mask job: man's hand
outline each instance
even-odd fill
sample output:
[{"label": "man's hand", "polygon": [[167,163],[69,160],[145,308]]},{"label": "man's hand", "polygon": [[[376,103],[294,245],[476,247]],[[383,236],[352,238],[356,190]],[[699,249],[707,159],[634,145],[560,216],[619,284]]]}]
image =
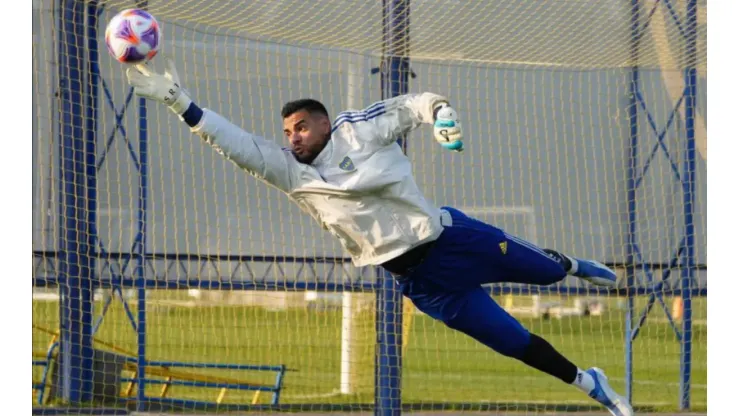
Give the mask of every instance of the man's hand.
[{"label": "man's hand", "polygon": [[182,115],[188,108],[192,101],[183,90],[180,85],[179,77],[173,62],[170,58],[165,58],[167,63],[167,68],[163,75],[152,71],[146,64],[139,64],[133,67],[129,67],[126,72],[127,78],[130,85],[134,87],[134,91],[136,95],[159,102],[166,104],[170,109],[178,115]]},{"label": "man's hand", "polygon": [[434,137],[444,148],[458,152],[463,152],[462,131],[457,113],[448,103],[444,103],[434,109]]}]

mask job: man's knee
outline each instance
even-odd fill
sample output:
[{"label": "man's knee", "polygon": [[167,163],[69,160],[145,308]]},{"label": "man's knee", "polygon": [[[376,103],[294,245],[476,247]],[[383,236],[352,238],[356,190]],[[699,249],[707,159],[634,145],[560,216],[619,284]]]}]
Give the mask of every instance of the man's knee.
[{"label": "man's knee", "polygon": [[507,315],[507,319],[493,318],[498,320],[498,322],[489,322],[467,319],[459,315],[455,317],[443,322],[449,327],[466,334],[499,353],[506,356],[519,359],[524,356],[531,342],[529,331],[524,328],[518,321]]},{"label": "man's knee", "polygon": [[441,319],[448,327],[464,333],[503,355],[516,358],[522,357],[530,343],[530,333],[512,316],[502,308],[482,288],[466,294],[464,303],[459,304],[457,308],[451,309]]},{"label": "man's knee", "polygon": [[406,293],[416,306],[427,315],[442,322],[448,327],[463,333],[473,338],[501,354],[518,359],[524,355],[530,343],[530,333],[513,317],[497,304],[485,290],[479,287],[465,292],[426,291],[430,289],[419,282],[412,282]]}]

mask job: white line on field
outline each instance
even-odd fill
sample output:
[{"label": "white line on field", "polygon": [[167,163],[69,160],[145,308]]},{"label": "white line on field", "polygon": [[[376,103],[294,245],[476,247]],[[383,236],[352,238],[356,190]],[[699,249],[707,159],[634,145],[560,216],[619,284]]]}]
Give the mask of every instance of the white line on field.
[{"label": "white line on field", "polygon": [[327,398],[341,395],[340,389],[335,389],[330,392],[325,393],[307,394],[291,394],[285,393],[281,395],[282,398],[301,399],[306,399]]}]

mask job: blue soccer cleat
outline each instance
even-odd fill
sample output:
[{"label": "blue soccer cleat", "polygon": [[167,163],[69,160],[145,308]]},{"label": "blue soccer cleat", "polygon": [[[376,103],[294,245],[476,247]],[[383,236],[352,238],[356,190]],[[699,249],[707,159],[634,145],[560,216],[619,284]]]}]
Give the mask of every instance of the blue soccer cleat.
[{"label": "blue soccer cleat", "polygon": [[617,283],[617,277],[614,271],[613,271],[602,263],[592,260],[574,259],[570,258],[573,263],[577,263],[576,270],[571,272],[572,275],[583,279],[600,286],[616,287]]},{"label": "blue soccer cleat", "polygon": [[626,399],[615,392],[609,385],[606,377],[603,371],[598,368],[591,368],[585,372],[589,374],[593,377],[595,383],[595,387],[588,395],[607,408],[613,416],[633,416],[634,412],[631,406]]}]

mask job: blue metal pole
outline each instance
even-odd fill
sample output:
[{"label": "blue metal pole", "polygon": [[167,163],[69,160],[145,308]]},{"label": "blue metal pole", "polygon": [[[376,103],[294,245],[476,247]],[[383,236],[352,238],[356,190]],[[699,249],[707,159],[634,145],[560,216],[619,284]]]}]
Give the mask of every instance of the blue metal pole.
[{"label": "blue metal pole", "polygon": [[83,302],[83,317],[86,348],[86,355],[89,359],[88,367],[89,371],[90,399],[94,390],[93,370],[94,366],[94,351],[93,340],[95,332],[94,317],[94,292],[95,288],[97,255],[95,256],[97,237],[97,169],[96,164],[97,160],[98,98],[98,77],[99,73],[98,60],[98,33],[97,14],[98,0],[92,0],[87,5],[87,73],[87,89],[85,111],[86,115],[85,142],[86,196],[86,205],[85,209],[87,220],[86,234],[87,246],[86,250],[89,254],[89,274],[87,278],[86,288],[87,292]]},{"label": "blue metal pole", "polygon": [[629,94],[629,101],[628,108],[630,129],[629,130],[627,178],[627,190],[628,226],[626,244],[627,309],[625,320],[625,363],[626,397],[628,401],[632,403],[633,383],[633,347],[632,328],[634,312],[634,298],[633,289],[635,285],[635,258],[637,207],[636,201],[637,187],[636,179],[638,154],[638,105],[637,100],[639,88],[639,43],[640,36],[639,13],[639,0],[631,0],[631,53],[632,67],[630,71]]},{"label": "blue metal pole", "polygon": [[690,406],[691,359],[692,341],[692,326],[691,289],[695,264],[694,251],[694,224],[693,220],[694,204],[695,169],[695,124],[696,82],[696,41],[697,19],[697,4],[696,0],[687,1],[686,49],[687,67],[685,71],[685,108],[686,152],[684,160],[684,175],[682,180],[684,203],[685,227],[685,241],[686,245],[683,257],[681,282],[683,310],[681,357],[680,372],[680,410],[688,410]]},{"label": "blue metal pole", "polygon": [[[89,235],[90,248],[94,253],[97,240],[96,230],[98,229],[96,224],[97,216],[97,150],[98,106],[99,90],[98,86],[99,76],[98,19],[99,2],[95,0],[89,0],[87,10],[88,70],[87,84],[89,89],[87,96],[86,114],[86,158],[88,193],[87,205],[88,223],[90,224]],[[90,272],[94,273],[95,269]]]},{"label": "blue metal pole", "polygon": [[[137,372],[137,411],[146,411],[146,379],[145,375],[146,361],[146,274],[145,270],[146,254],[147,208],[148,198],[148,168],[147,145],[148,134],[147,125],[147,110],[145,98],[139,98],[139,162],[140,166],[139,179],[139,193],[137,215],[137,236],[139,244],[136,251],[137,259],[135,274],[137,290]],[[148,4],[147,0],[139,0],[136,4],[138,8],[145,9]]]},{"label": "blue metal pole", "polygon": [[[87,210],[89,229],[88,239],[91,255],[95,255],[98,240],[97,231],[97,152],[98,106],[99,90],[98,86],[99,76],[98,19],[99,1],[91,0],[88,4],[87,9],[88,71],[87,84],[90,91],[87,95],[86,120],[86,159],[88,192],[87,203]],[[95,337],[96,325],[92,314],[91,337]],[[97,267],[92,267],[90,279],[96,281],[95,271]],[[91,315],[95,309],[91,304]],[[97,255],[91,261],[95,264]],[[91,288],[95,290],[95,283]],[[94,299],[94,292],[92,298]]]},{"label": "blue metal pole", "polygon": [[141,407],[145,404],[145,374],[143,370],[146,366],[146,278],[145,274],[147,203],[148,198],[147,145],[147,113],[145,98],[139,98],[139,159],[140,163],[139,186],[138,215],[137,222],[138,234],[140,238],[136,253],[137,259],[135,274],[137,290],[137,316],[137,365],[139,370],[137,374],[137,411],[147,410]]},{"label": "blue metal pole", "polygon": [[[402,341],[403,297],[393,277],[388,272],[380,271],[379,276],[381,280],[380,289],[377,294],[377,311],[376,328],[378,345],[376,359],[375,415],[401,415]],[[383,0],[383,22],[386,52],[381,69],[381,94],[384,99],[406,94],[408,90],[409,60],[409,26],[410,0]],[[406,151],[405,138],[401,137],[398,142]]]},{"label": "blue metal pole", "polygon": [[377,347],[376,366],[375,415],[392,416],[401,415],[402,338],[403,300],[402,295],[392,275],[387,272],[381,270],[379,274],[381,282],[377,297],[377,311],[376,326],[378,349]]},{"label": "blue metal pole", "polygon": [[90,125],[85,123],[84,117],[90,117],[90,97],[85,95],[84,85],[87,80],[85,66],[85,3],[72,0],[63,0],[60,6],[59,66],[60,122],[60,242],[60,314],[61,398],[70,403],[89,402],[92,398],[93,383],[92,314],[92,281],[94,261],[90,218],[95,216],[88,211],[89,199],[94,199],[95,171],[94,155],[88,154],[94,147],[95,132],[89,130]]}]

